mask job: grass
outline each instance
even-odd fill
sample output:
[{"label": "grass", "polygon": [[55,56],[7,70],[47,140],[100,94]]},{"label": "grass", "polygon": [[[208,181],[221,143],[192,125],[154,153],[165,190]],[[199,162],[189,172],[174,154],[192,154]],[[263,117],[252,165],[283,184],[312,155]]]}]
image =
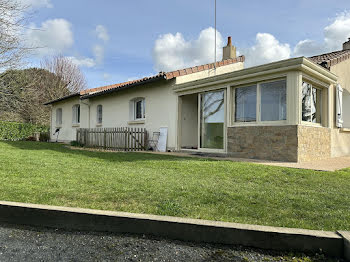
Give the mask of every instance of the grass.
[{"label": "grass", "polygon": [[0,142],[0,199],[11,201],[121,211],[186,217],[242,223],[324,230],[350,230],[350,169],[333,172],[322,172],[284,168],[245,163],[188,158],[142,153],[118,153],[96,152],[69,149],[59,144],[28,142]]}]

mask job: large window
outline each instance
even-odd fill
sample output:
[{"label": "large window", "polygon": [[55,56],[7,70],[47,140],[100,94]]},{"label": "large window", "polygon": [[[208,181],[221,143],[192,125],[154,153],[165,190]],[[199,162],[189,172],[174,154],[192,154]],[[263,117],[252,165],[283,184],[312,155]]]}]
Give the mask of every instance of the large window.
[{"label": "large window", "polygon": [[261,121],[277,121],[286,120],[286,81],[278,81],[266,83],[262,83],[260,86],[261,98]]},{"label": "large window", "polygon": [[314,87],[310,84],[306,82],[303,82],[302,89],[302,121],[304,121],[314,123],[321,123],[322,91],[322,90]]},{"label": "large window", "polygon": [[97,124],[102,124],[102,115],[103,111],[101,110],[103,110],[102,105],[98,105],[97,108]]},{"label": "large window", "polygon": [[280,80],[276,81],[270,82],[265,82],[260,84],[244,87],[240,87],[235,89],[235,122],[250,122],[281,121],[286,120],[286,80]]},{"label": "large window", "polygon": [[256,121],[256,109],[257,93],[257,89],[256,85],[253,86],[243,87],[235,89],[235,121],[238,122],[252,122]]},{"label": "large window", "polygon": [[141,99],[135,99],[134,102],[134,120],[138,120],[146,118],[145,117],[145,99],[143,98],[139,98]]},{"label": "large window", "polygon": [[58,108],[57,110],[56,108],[56,126],[61,126],[62,124],[62,108]]},{"label": "large window", "polygon": [[80,122],[80,106],[81,105],[77,104],[73,106],[72,111],[72,123],[75,124],[79,124]]}]

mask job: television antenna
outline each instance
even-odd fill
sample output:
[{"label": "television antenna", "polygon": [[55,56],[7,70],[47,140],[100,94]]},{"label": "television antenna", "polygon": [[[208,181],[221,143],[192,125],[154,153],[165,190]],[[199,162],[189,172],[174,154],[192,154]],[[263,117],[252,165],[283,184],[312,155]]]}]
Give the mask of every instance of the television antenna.
[{"label": "television antenna", "polygon": [[215,19],[214,24],[214,30],[215,35],[214,40],[215,38],[214,43],[215,41],[214,46],[214,71],[216,68],[216,55],[217,49],[216,51],[217,39],[217,0],[215,0],[215,6],[214,11],[215,9],[214,21]]}]

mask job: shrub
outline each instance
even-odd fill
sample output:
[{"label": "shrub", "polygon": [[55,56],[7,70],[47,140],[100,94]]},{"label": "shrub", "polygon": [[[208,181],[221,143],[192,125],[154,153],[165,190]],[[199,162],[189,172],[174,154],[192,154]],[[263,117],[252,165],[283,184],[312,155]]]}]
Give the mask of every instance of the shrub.
[{"label": "shrub", "polygon": [[79,143],[81,142],[75,141],[71,141],[70,144],[71,146],[76,147],[83,147],[83,144]]},{"label": "shrub", "polygon": [[36,138],[34,136],[30,136],[25,139],[27,141],[36,141]]},{"label": "shrub", "polygon": [[39,140],[42,142],[48,142],[50,139],[50,133],[48,132],[44,132],[40,133],[40,135]]},{"label": "shrub", "polygon": [[36,132],[44,133],[48,133],[49,131],[49,127],[45,126],[29,124],[30,123],[20,123],[14,122],[0,121],[0,140],[6,140],[13,141],[24,140],[32,136]]}]

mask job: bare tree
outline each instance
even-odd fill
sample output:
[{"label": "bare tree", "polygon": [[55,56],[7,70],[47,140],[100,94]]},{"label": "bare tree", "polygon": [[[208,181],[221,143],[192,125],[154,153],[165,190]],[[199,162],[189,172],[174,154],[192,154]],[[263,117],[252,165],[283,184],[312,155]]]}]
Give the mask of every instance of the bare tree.
[{"label": "bare tree", "polygon": [[22,38],[22,31],[25,24],[25,12],[28,7],[23,5],[18,1],[12,0],[0,0],[0,69],[5,69],[13,67],[19,64],[24,56],[31,48],[25,47],[24,42]]},{"label": "bare tree", "polygon": [[52,73],[52,79],[45,79],[50,82],[47,84],[46,91],[49,98],[53,99],[57,98],[84,90],[87,87],[85,78],[79,67],[75,64],[68,58],[61,55],[57,55],[49,58],[45,58],[41,63],[41,68],[46,70]]}]

